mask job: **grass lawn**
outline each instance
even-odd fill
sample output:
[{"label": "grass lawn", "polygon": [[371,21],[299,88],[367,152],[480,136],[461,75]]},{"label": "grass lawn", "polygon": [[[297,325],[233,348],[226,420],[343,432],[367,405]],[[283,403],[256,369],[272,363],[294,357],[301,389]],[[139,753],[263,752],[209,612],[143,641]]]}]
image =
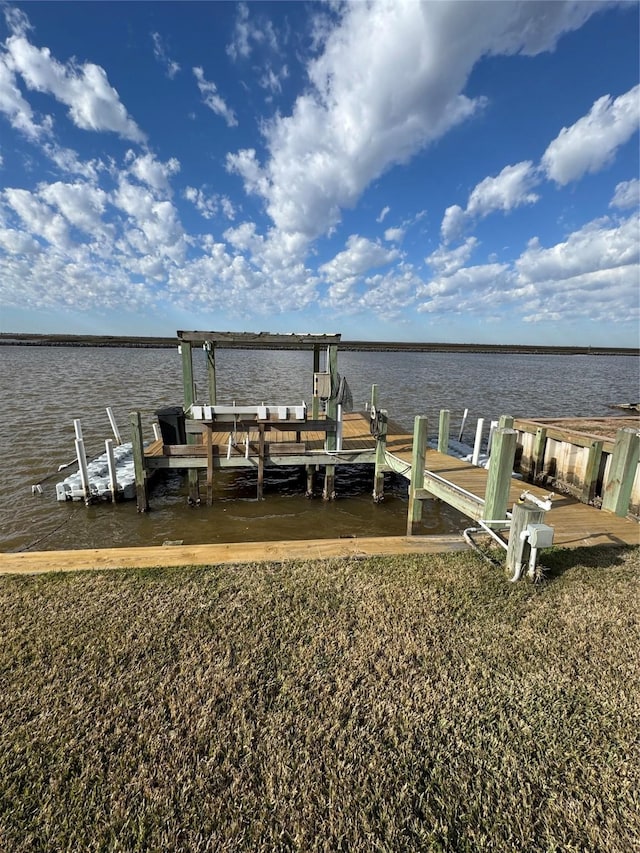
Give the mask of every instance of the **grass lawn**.
[{"label": "grass lawn", "polygon": [[639,548],[544,552],[549,579],[539,585],[506,583],[503,573],[472,553],[229,567],[0,577],[0,850],[5,851],[306,851],[628,851],[640,849],[640,689]]}]

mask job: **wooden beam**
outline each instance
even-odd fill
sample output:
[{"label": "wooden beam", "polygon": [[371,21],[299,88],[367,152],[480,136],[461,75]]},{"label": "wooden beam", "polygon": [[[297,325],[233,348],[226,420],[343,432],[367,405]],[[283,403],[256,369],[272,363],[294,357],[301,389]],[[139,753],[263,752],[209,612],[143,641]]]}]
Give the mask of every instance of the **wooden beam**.
[{"label": "wooden beam", "polygon": [[380,431],[376,438],[376,457],[374,477],[373,501],[377,503],[384,499],[384,472],[387,468],[386,459],[386,444],[388,429],[388,419],[386,410],[379,410],[379,416],[378,420]]},{"label": "wooden beam", "polygon": [[593,441],[589,449],[582,491],[582,501],[589,504],[595,496],[596,487],[600,468],[603,450],[603,441]]},{"label": "wooden beam", "polygon": [[544,471],[544,462],[547,437],[547,430],[543,427],[539,427],[536,431],[533,450],[533,469],[532,474],[534,482],[538,481],[543,475]]},{"label": "wooden beam", "polygon": [[426,451],[428,422],[425,416],[416,416],[414,422],[411,470],[411,479],[409,487],[409,497],[407,523],[407,536],[413,535],[415,525],[422,519],[422,500],[417,497],[417,490],[423,488],[425,471],[425,455]]},{"label": "wooden beam", "polygon": [[195,401],[195,391],[193,374],[192,351],[191,343],[186,341],[181,344],[183,379],[184,408],[186,412]]},{"label": "wooden beam", "polygon": [[205,344],[207,359],[208,386],[209,390],[209,401],[210,405],[216,405],[217,401],[216,373],[215,352],[215,346],[213,342],[207,341]]},{"label": "wooden beam", "polygon": [[201,345],[209,341],[218,346],[224,347],[251,348],[311,349],[316,345],[325,346],[338,344],[341,338],[341,334],[282,334],[263,332],[258,333],[244,332],[194,331],[178,331],[177,336],[181,342],[193,343]]},{"label": "wooden beam", "polygon": [[608,479],[603,491],[603,498],[602,509],[614,513],[619,516],[626,516],[628,510],[634,480],[636,476],[638,464],[640,457],[640,435],[636,430],[626,428],[618,431],[613,454],[611,461]]},{"label": "wooden beam", "polygon": [[437,448],[439,452],[448,455],[450,425],[450,410],[443,409],[440,410],[439,419],[438,444]]},{"label": "wooden beam", "polygon": [[147,476],[145,466],[144,447],[140,411],[135,411],[130,413],[130,421],[132,433],[132,443],[136,488],[137,506],[138,512],[144,512],[148,511],[149,507],[147,487]]},{"label": "wooden beam", "polygon": [[213,502],[213,454],[212,431],[211,425],[205,428],[205,442],[207,458],[207,506],[211,506]]},{"label": "wooden beam", "polygon": [[[331,383],[332,395],[327,402],[326,411],[327,420],[337,421],[337,398],[333,396],[333,390],[337,388],[337,378],[338,372],[337,368],[338,348],[336,345],[330,345],[328,351],[328,359],[327,372],[329,372],[331,377]],[[327,432],[326,443],[326,450],[336,450],[336,432],[332,434]]]},{"label": "wooden beam", "polygon": [[517,431],[513,429],[499,427],[494,433],[485,498],[484,518],[489,521],[505,519],[507,510],[516,449]]}]

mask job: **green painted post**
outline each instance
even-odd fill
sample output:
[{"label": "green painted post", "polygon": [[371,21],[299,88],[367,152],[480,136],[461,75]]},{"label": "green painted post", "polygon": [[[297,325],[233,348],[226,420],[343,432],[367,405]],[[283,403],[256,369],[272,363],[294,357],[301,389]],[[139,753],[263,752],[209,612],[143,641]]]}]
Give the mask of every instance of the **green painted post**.
[{"label": "green painted post", "polygon": [[594,498],[601,461],[603,448],[603,441],[594,441],[589,448],[582,493],[582,501],[589,504]]},{"label": "green painted post", "polygon": [[640,456],[640,434],[634,429],[626,428],[618,430],[610,466],[609,475],[603,493],[602,509],[623,517],[627,515],[633,485]]},{"label": "green painted post", "polygon": [[437,448],[439,453],[448,454],[450,426],[450,410],[440,410],[439,419],[438,446]]},{"label": "green painted post", "polygon": [[507,510],[516,449],[517,431],[513,429],[500,427],[494,432],[485,497],[484,519],[488,521],[500,521],[505,519]]},{"label": "green painted post", "polygon": [[217,401],[216,373],[215,354],[215,344],[207,340],[205,347],[207,358],[207,369],[208,377],[209,399],[210,405],[216,405]]},{"label": "green painted post", "polygon": [[499,421],[499,428],[513,429],[514,423],[514,417],[506,415],[501,415]]},{"label": "green painted post", "polygon": [[416,416],[414,422],[412,453],[411,479],[409,487],[409,495],[407,525],[407,536],[413,535],[414,527],[422,518],[422,500],[416,497],[416,490],[424,488],[425,455],[426,451],[428,422],[426,416]]},{"label": "green painted post", "polygon": [[147,489],[147,478],[144,460],[144,447],[140,412],[135,411],[130,413],[130,421],[132,433],[132,444],[135,476],[136,488],[137,508],[138,512],[146,512],[149,508]]}]

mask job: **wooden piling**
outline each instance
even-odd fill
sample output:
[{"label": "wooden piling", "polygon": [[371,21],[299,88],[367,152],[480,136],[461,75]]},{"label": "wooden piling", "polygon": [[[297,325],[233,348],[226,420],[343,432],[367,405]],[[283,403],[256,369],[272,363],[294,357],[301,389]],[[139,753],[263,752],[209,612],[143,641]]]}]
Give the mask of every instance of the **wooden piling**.
[{"label": "wooden piling", "polygon": [[500,521],[506,518],[507,509],[516,448],[517,431],[510,428],[502,428],[498,427],[494,432],[485,498],[484,518],[489,521]]},{"label": "wooden piling", "polygon": [[388,429],[388,419],[387,410],[378,410],[379,416],[377,420],[378,424],[378,431],[376,436],[376,448],[373,499],[376,503],[381,502],[384,498],[384,472],[387,466],[386,459],[386,445]]},{"label": "wooden piling", "polygon": [[408,515],[407,520],[407,536],[413,535],[415,525],[422,519],[422,500],[417,497],[417,491],[423,489],[424,484],[425,457],[427,441],[427,430],[428,422],[425,416],[416,416],[414,422],[411,471],[411,479],[409,487]]},{"label": "wooden piling", "polygon": [[211,424],[205,424],[205,439],[207,458],[207,475],[206,488],[207,486],[206,498],[207,506],[212,506],[213,500],[213,450],[212,435],[213,429]]},{"label": "wooden piling", "polygon": [[258,427],[259,429],[259,444],[258,467],[257,498],[257,500],[263,500],[264,484],[264,467],[265,445],[265,427],[263,423],[260,423]]},{"label": "wooden piling", "polygon": [[[327,419],[337,423],[337,406],[338,408],[337,396],[332,396],[338,385],[337,376],[337,367],[338,347],[335,345],[329,345],[328,350],[328,360],[327,371],[330,375],[331,389],[331,395],[327,401],[326,410],[326,415]],[[332,433],[327,433],[326,440],[326,446],[327,450],[335,450],[337,438],[335,429]]]},{"label": "wooden piling", "polygon": [[144,453],[144,446],[141,420],[141,416],[139,411],[130,412],[130,421],[132,433],[132,442],[136,489],[137,508],[139,513],[148,511],[149,507],[147,487],[147,477],[145,468]]},{"label": "wooden piling", "polygon": [[623,517],[627,515],[633,485],[640,456],[640,434],[634,429],[625,428],[618,430],[611,461],[608,479],[603,491],[602,509]]},{"label": "wooden piling", "polygon": [[529,561],[530,548],[529,543],[521,540],[521,535],[529,524],[544,523],[546,512],[534,504],[526,502],[514,504],[509,532],[506,567],[510,574],[514,574],[518,567],[520,577],[524,569],[524,563]]},{"label": "wooden piling", "polygon": [[450,410],[442,409],[439,414],[438,452],[447,455],[449,446],[450,422]]},{"label": "wooden piling", "polygon": [[543,427],[536,429],[533,451],[533,472],[532,470],[533,481],[536,482],[542,478],[544,470],[544,460],[546,447],[547,433],[547,429]]},{"label": "wooden piling", "polygon": [[589,448],[585,472],[581,498],[583,502],[589,503],[594,499],[601,462],[603,449],[603,441],[600,440],[592,442]]},{"label": "wooden piling", "polygon": [[184,408],[186,412],[195,401],[195,391],[193,371],[192,352],[192,344],[188,341],[182,341],[181,346],[183,377]]},{"label": "wooden piling", "polygon": [[325,474],[323,492],[323,499],[328,501],[335,500],[336,496],[335,485],[335,465],[327,465],[325,468]]},{"label": "wooden piling", "polygon": [[310,499],[314,497],[315,466],[313,465],[306,465],[306,497]]},{"label": "wooden piling", "polygon": [[[320,345],[315,344],[313,348],[313,374],[320,373]],[[312,400],[312,419],[317,420],[319,416],[319,398],[313,393]]]},{"label": "wooden piling", "polygon": [[207,371],[208,379],[209,401],[210,405],[216,405],[217,401],[216,373],[215,352],[215,345],[210,341],[205,342],[205,348],[207,359]]}]

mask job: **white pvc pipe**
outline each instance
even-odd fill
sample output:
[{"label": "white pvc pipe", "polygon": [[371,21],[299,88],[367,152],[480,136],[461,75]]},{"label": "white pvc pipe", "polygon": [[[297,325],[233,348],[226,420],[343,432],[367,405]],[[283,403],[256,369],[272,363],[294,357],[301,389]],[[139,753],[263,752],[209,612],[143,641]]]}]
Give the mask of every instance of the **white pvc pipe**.
[{"label": "white pvc pipe", "polygon": [[499,425],[499,421],[492,420],[490,423],[490,428],[487,446],[487,455],[490,455],[492,446],[493,438],[495,431]]},{"label": "white pvc pipe", "polygon": [[75,440],[76,453],[77,457],[82,486],[84,492],[85,500],[88,501],[90,493],[89,490],[89,478],[85,451],[83,439],[81,438]]},{"label": "white pvc pipe", "polygon": [[342,405],[338,403],[337,410],[337,419],[336,442],[336,451],[342,451],[343,426],[342,417]]},{"label": "white pvc pipe", "polygon": [[114,436],[116,442],[118,446],[122,445],[122,439],[111,407],[107,407],[106,410]]},{"label": "white pvc pipe", "polygon": [[466,423],[466,422],[468,415],[468,408],[465,408],[459,433],[458,440],[460,442],[462,441],[462,437]]},{"label": "white pvc pipe", "polygon": [[105,442],[105,446],[107,457],[111,496],[112,502],[116,503],[117,490],[118,486],[117,481],[115,460],[113,450],[113,440],[108,438]]},{"label": "white pvc pipe", "polygon": [[81,423],[80,419],[74,419],[73,424],[74,424],[75,436],[76,440],[82,441],[83,437]]},{"label": "white pvc pipe", "polygon": [[484,418],[479,418],[477,422],[473,453],[472,458],[472,463],[474,466],[478,466],[482,436],[484,425]]},{"label": "white pvc pipe", "polygon": [[154,436],[156,440],[162,439],[161,438],[161,433],[160,428],[158,423],[154,422],[152,425]]}]

